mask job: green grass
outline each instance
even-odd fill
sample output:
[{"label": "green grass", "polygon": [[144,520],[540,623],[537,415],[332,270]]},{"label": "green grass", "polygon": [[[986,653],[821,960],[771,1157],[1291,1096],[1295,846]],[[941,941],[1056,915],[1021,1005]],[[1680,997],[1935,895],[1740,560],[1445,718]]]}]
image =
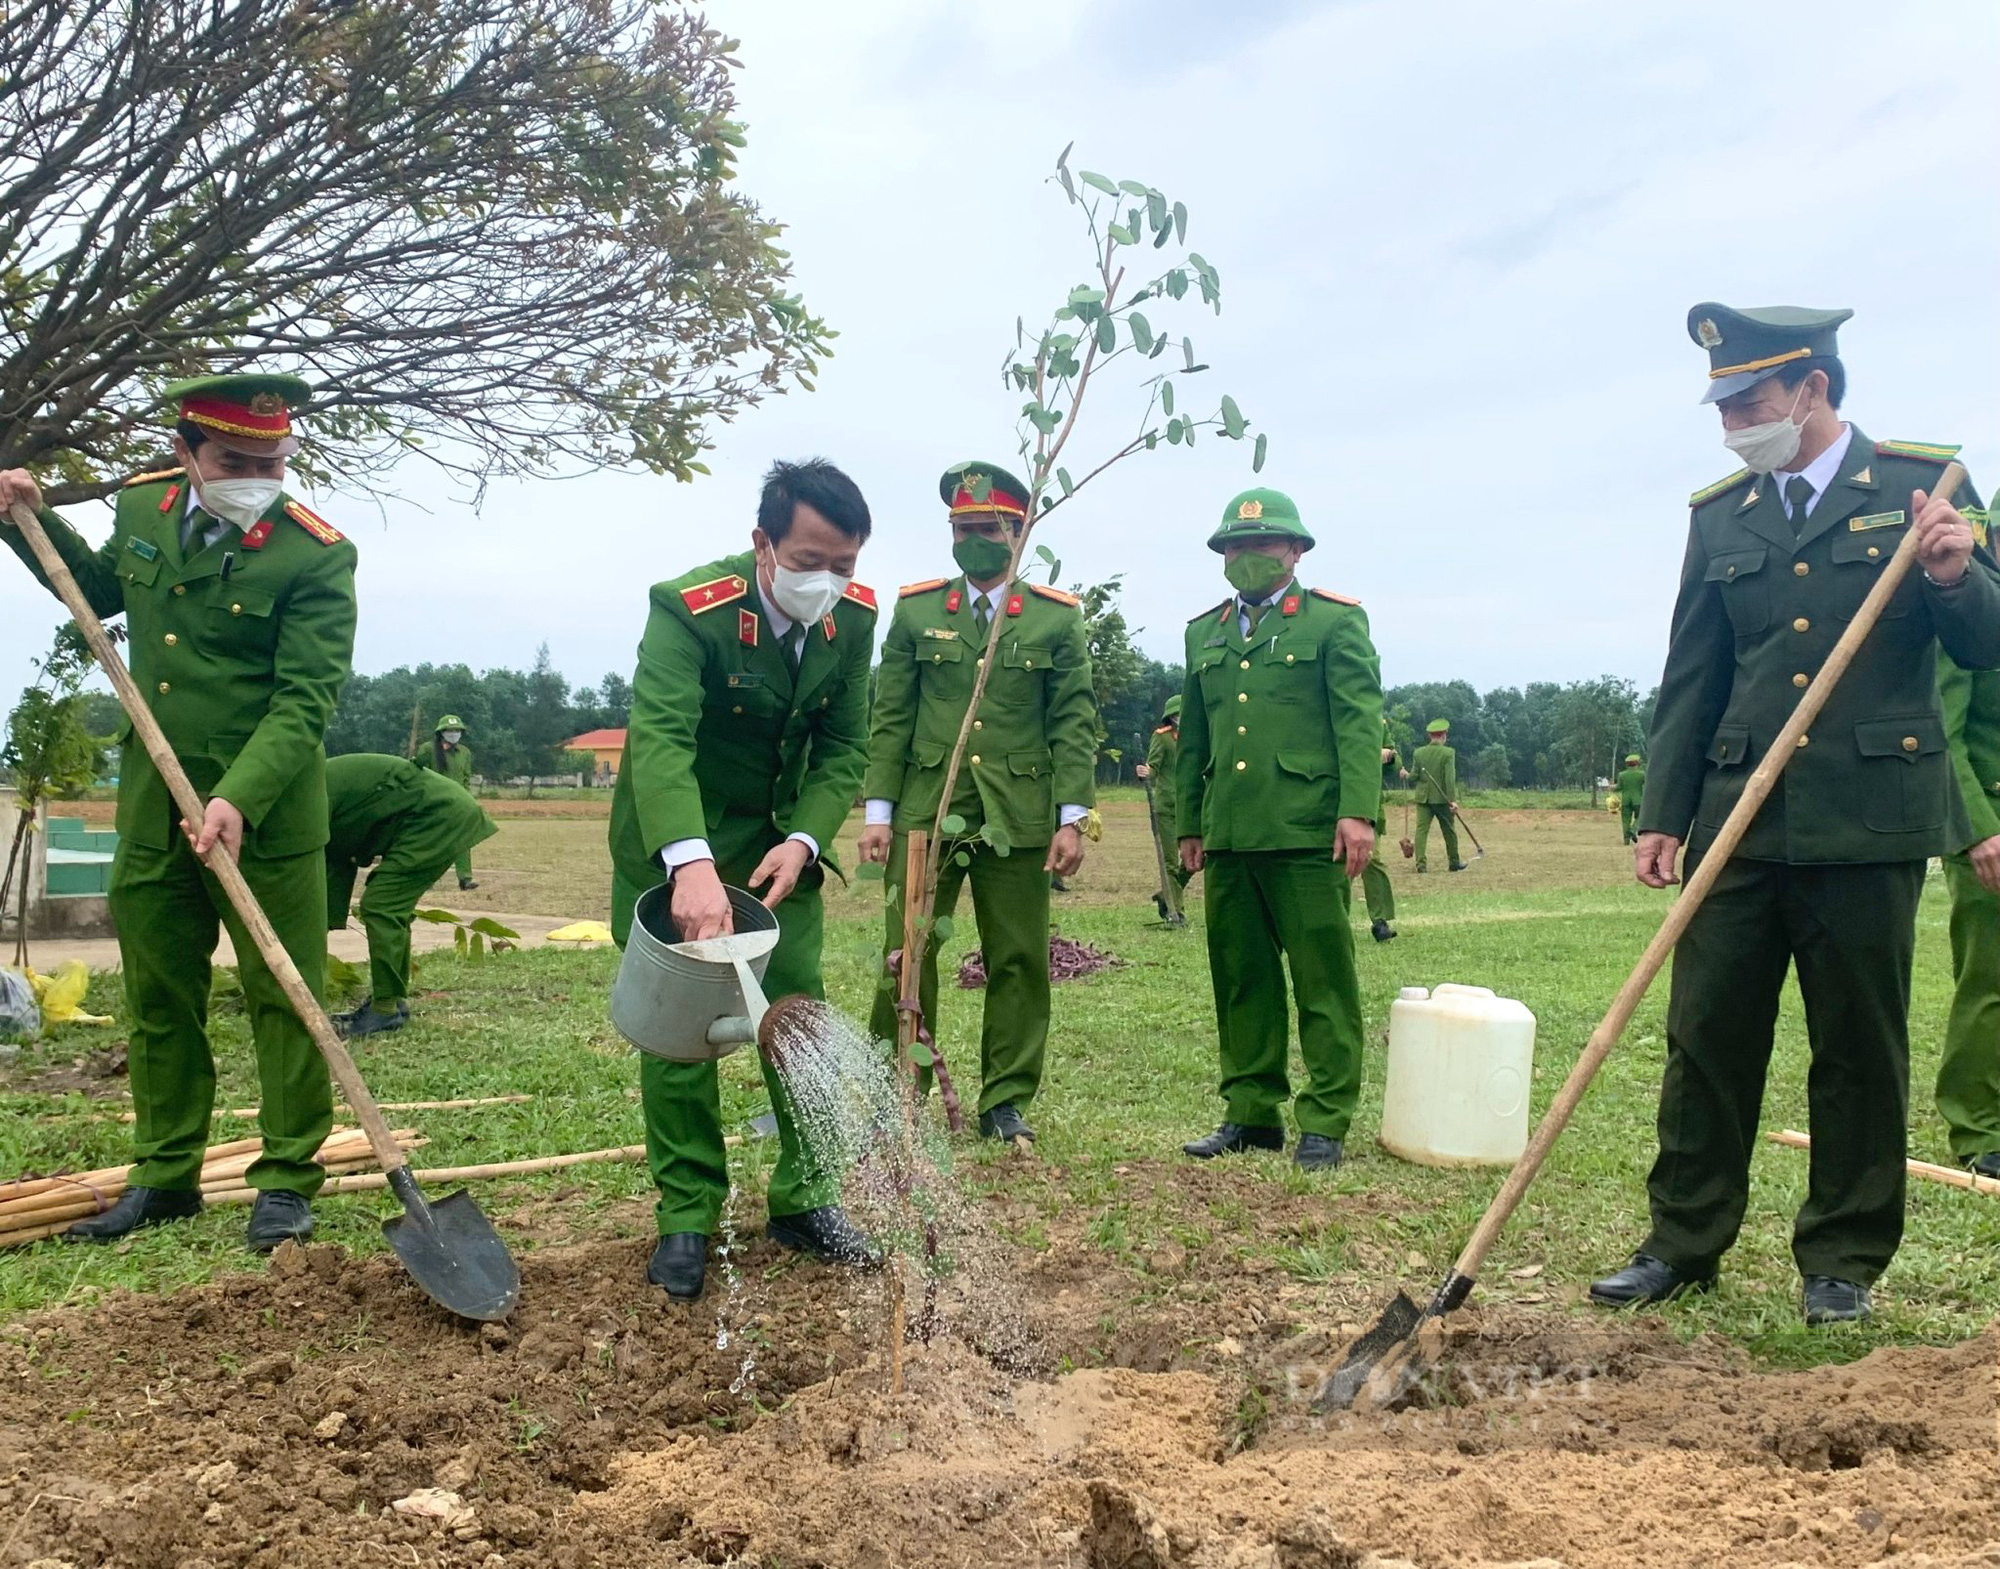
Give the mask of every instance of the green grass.
[{"label": "green grass", "polygon": [[[1544,1106],[1661,916],[1663,898],[1631,883],[1613,820],[1580,813],[1554,820],[1493,820],[1487,861],[1464,876],[1415,878],[1391,850],[1404,936],[1388,946],[1369,942],[1357,908],[1358,956],[1370,1036],[1361,1109],[1339,1174],[1306,1178],[1279,1158],[1249,1157],[1232,1167],[1248,1179],[1230,1187],[1179,1187],[1179,1142],[1216,1122],[1214,1025],[1197,898],[1186,932],[1151,927],[1142,886],[1114,886],[1113,867],[1144,868],[1146,857],[1109,855],[1085,870],[1077,898],[1056,905],[1062,931],[1120,953],[1125,967],[1056,989],[1048,1077],[1033,1110],[1040,1160],[1027,1166],[982,1147],[965,1151],[970,1180],[1006,1186],[1015,1205],[1005,1230],[1025,1248],[1080,1235],[1113,1265],[1140,1270],[1167,1244],[1198,1251],[1201,1269],[1224,1269],[1231,1250],[1267,1259],[1278,1280],[1326,1291],[1345,1317],[1381,1304],[1397,1286],[1426,1291],[1442,1275],[1499,1181],[1499,1172],[1438,1170],[1401,1163],[1375,1144],[1387,1005],[1401,984],[1480,983],[1525,1001],[1539,1019],[1535,1110]],[[531,1093],[526,1105],[407,1115],[431,1140],[417,1164],[438,1167],[639,1142],[634,1063],[605,1017],[616,954],[539,950],[473,963],[446,955],[423,960],[412,1028],[364,1043],[361,1066],[384,1101]],[[1884,1343],[1951,1341],[1977,1332],[2000,1311],[2000,1201],[1913,1180],[1906,1243],[1880,1289],[1872,1325],[1828,1334],[1800,1326],[1788,1230],[1808,1177],[1805,1154],[1766,1145],[1756,1155],[1749,1217],[1718,1294],[1669,1310],[1686,1335],[1715,1330],[1779,1365],[1851,1358]],[[1667,989],[1661,979],[1482,1273],[1487,1298],[1544,1297],[1544,1312],[1590,1314],[1581,1288],[1643,1236]],[[99,1250],[44,1242],[0,1261],[0,1313],[12,1314],[122,1286],[155,1291],[243,1266],[241,1207]],[[119,1103],[33,1093],[22,1080],[119,1038],[118,1030],[67,1026],[28,1049],[0,1097],[0,1171],[81,1169],[126,1158]],[[481,1186],[480,1202],[526,1245],[650,1230],[646,1172],[634,1163]],[[1921,912],[1912,1014],[1914,1155],[1949,1162],[1943,1130],[1929,1101],[1950,986],[1943,880],[1933,878]],[[880,941],[879,889],[831,891],[825,972],[834,1002],[864,1018]],[[1788,987],[1764,1125],[1805,1127],[1805,1028],[1796,992]],[[225,1004],[215,1024],[224,1066],[218,1104],[251,1105],[256,1097],[241,1004]],[[323,1239],[372,1251],[386,1200],[372,1194],[323,1200],[317,1207]],[[939,1034],[971,1099],[980,994],[946,986]],[[741,1053],[723,1064],[725,1117],[738,1126],[763,1104],[753,1061]],[[759,1193],[770,1145],[752,1140],[733,1152],[741,1184]],[[1249,1224],[1263,1207],[1298,1216],[1277,1236]],[[117,1013],[116,983],[99,976],[90,1005]],[[1537,887],[1538,869],[1559,863],[1571,887]],[[1117,1171],[1137,1161],[1158,1162],[1136,1179]],[[242,1135],[243,1123],[217,1123],[216,1139]],[[974,937],[962,919],[954,953]]]}]

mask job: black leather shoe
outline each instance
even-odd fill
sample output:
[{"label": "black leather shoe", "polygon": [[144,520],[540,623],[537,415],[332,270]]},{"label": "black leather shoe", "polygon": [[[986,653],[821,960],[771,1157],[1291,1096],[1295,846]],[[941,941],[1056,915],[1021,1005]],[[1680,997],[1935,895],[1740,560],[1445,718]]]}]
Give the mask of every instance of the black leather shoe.
[{"label": "black leather shoe", "polygon": [[1027,1125],[1016,1107],[1011,1103],[1001,1103],[982,1113],[977,1121],[981,1138],[995,1139],[1010,1143],[1019,1137],[1033,1142],[1036,1136],[1033,1129]]},{"label": "black leather shoe", "polygon": [[157,1189],[141,1186],[129,1186],[106,1212],[77,1221],[60,1235],[67,1241],[115,1241],[136,1230],[198,1215],[203,1211],[204,1205],[199,1191]]},{"label": "black leather shoe", "polygon": [[1872,1297],[1868,1287],[1857,1283],[1830,1277],[1808,1275],[1803,1280],[1803,1316],[1808,1326],[1865,1321],[1872,1316]]},{"label": "black leather shoe", "polygon": [[2000,1180],[2000,1150],[1965,1158],[1962,1163],[1975,1175]]},{"label": "black leather shoe", "polygon": [[1301,1133],[1293,1159],[1299,1168],[1310,1171],[1329,1171],[1337,1169],[1343,1161],[1343,1145],[1341,1140],[1313,1133]]},{"label": "black leather shoe", "polygon": [[1686,1275],[1660,1259],[1641,1252],[1635,1254],[1629,1265],[1611,1275],[1592,1282],[1589,1291],[1590,1300],[1602,1306],[1624,1307],[1669,1302],[1687,1293],[1706,1293],[1717,1283],[1714,1271],[1702,1276]]},{"label": "black leather shoe", "polygon": [[708,1236],[701,1232],[680,1232],[662,1236],[649,1262],[646,1273],[649,1282],[664,1289],[670,1297],[681,1300],[692,1300],[699,1297],[703,1288],[708,1249]]},{"label": "black leather shoe", "polygon": [[1156,892],[1152,897],[1156,908],[1158,919],[1164,922],[1170,919],[1170,908],[1164,894]]},{"label": "black leather shoe", "polygon": [[461,891],[469,891],[477,889],[479,885],[477,881],[473,879],[460,879],[458,886]]},{"label": "black leather shoe", "polygon": [[254,1202],[246,1233],[247,1245],[255,1252],[268,1253],[287,1240],[303,1244],[312,1236],[314,1225],[308,1201],[296,1192],[274,1189],[260,1192]]},{"label": "black leather shoe", "polygon": [[821,1262],[860,1266],[872,1266],[881,1263],[881,1254],[871,1239],[852,1222],[838,1206],[824,1206],[795,1214],[770,1219],[767,1234],[781,1246],[811,1254]]},{"label": "black leather shoe", "polygon": [[1212,1133],[1200,1139],[1182,1145],[1184,1154],[1200,1159],[1208,1159],[1227,1154],[1241,1153],[1253,1150],[1281,1151],[1285,1145],[1282,1127],[1270,1126],[1251,1127],[1225,1121]]},{"label": "black leather shoe", "polygon": [[348,1013],[335,1016],[332,1021],[338,1033],[345,1038],[359,1038],[374,1034],[399,1030],[409,1021],[410,1013],[407,1001],[399,1000],[393,1012],[375,1010],[371,1001]]},{"label": "black leather shoe", "polygon": [[1393,939],[1398,935],[1387,920],[1378,919],[1371,922],[1371,934],[1377,943],[1385,942]]},{"label": "black leather shoe", "polygon": [[1449,867],[1450,872],[1461,872],[1468,869],[1467,863],[1461,862],[1452,862]]}]

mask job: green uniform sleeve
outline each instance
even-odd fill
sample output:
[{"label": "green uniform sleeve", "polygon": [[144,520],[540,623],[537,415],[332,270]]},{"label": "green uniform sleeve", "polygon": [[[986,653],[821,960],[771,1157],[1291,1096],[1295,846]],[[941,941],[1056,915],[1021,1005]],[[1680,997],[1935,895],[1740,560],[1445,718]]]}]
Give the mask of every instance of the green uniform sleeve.
[{"label": "green uniform sleeve", "polygon": [[867,674],[872,641],[872,625],[866,634],[849,637],[844,651],[842,688],[837,701],[826,710],[820,730],[813,741],[805,784],[786,831],[808,833],[824,854],[831,852],[837,833],[849,814],[869,760]]},{"label": "green uniform sleeve", "polygon": [[1375,822],[1381,806],[1382,695],[1378,655],[1373,647],[1366,614],[1359,606],[1341,606],[1323,646],[1322,668],[1338,774],[1338,817]]},{"label": "green uniform sleeve", "polygon": [[1638,827],[1643,832],[1658,832],[1685,841],[1699,804],[1709,744],[1728,704],[1735,668],[1734,635],[1717,585],[1707,581],[1708,556],[1698,525],[1691,523],[1680,588],[1670,624],[1669,646],[1646,752],[1650,762]]},{"label": "green uniform sleeve", "polygon": [[893,802],[900,800],[914,736],[917,712],[916,674],[914,664],[914,635],[900,600],[884,640],[870,723],[863,796]]},{"label": "green uniform sleeve", "polygon": [[1172,731],[1162,728],[1155,730],[1149,742],[1146,759],[1150,774],[1154,807],[1164,832],[1171,836],[1176,832],[1176,813],[1178,786],[1178,740]]},{"label": "green uniform sleeve", "polygon": [[1955,774],[1974,837],[1965,845],[1955,847],[1960,851],[2000,834],[2000,818],[1969,756],[1967,729],[1973,694],[1973,676],[1946,655],[1938,660],[1938,683],[1945,728]]},{"label": "green uniform sleeve", "polygon": [[1177,839],[1202,836],[1202,818],[1210,744],[1208,716],[1203,702],[1197,667],[1198,636],[1191,630],[1185,649],[1186,676],[1181,717],[1179,753],[1176,772],[1176,811]]},{"label": "green uniform sleeve", "polygon": [[310,570],[300,575],[279,608],[277,641],[273,656],[273,683],[269,706],[244,746],[211,793],[233,804],[252,827],[257,825],[319,749],[341,691],[350,674],[356,622],[355,548],[344,540],[321,548]]},{"label": "green uniform sleeve", "polygon": [[[37,513],[54,548],[70,570],[87,602],[101,619],[121,613],[124,608],[123,585],[114,570],[121,543],[117,533],[100,549],[94,551],[59,514],[45,506]],[[51,587],[45,573],[23,534],[0,512],[0,536],[45,587]]]},{"label": "green uniform sleeve", "polygon": [[1447,747],[1444,751],[1443,766],[1443,787],[1447,804],[1455,803],[1458,793],[1458,783],[1456,773],[1456,749]]},{"label": "green uniform sleeve", "polygon": [[1055,651],[1056,668],[1050,685],[1046,713],[1047,734],[1052,757],[1053,794],[1058,805],[1094,806],[1095,802],[1095,769],[1098,741],[1098,719],[1086,632],[1080,611],[1065,614],[1063,636]]},{"label": "green uniform sleeve", "polygon": [[696,734],[703,711],[703,674],[708,655],[700,636],[678,611],[678,596],[671,590],[655,591],[633,681],[624,764],[632,779],[634,803],[646,857],[651,858],[671,842],[706,836],[707,827],[700,787],[694,772]]}]

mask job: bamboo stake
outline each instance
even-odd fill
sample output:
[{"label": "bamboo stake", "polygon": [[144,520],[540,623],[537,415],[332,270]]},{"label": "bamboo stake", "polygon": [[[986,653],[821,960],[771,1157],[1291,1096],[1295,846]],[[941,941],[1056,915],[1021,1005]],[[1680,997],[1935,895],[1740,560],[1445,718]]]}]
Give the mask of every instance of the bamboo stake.
[{"label": "bamboo stake", "polygon": [[[480,1108],[497,1105],[527,1103],[534,1098],[529,1094],[518,1094],[470,1099],[444,1100],[429,1100],[378,1103],[381,1111],[451,1110]],[[217,1109],[215,1115],[239,1119],[253,1119],[260,1114],[260,1107]],[[344,1104],[335,1106],[335,1115],[353,1115],[352,1108]],[[136,1112],[121,1113],[118,1120],[129,1123],[136,1120]]]},{"label": "bamboo stake", "polygon": [[[2000,1195],[2000,1180],[1966,1170],[1962,1170],[1908,1158],[1906,1168],[1911,1175],[1984,1194]],[[1809,1135],[1795,1130],[1786,1129],[1780,1132],[1769,1132],[1765,1135],[1768,1141],[1780,1145],[1809,1151],[1813,1147]]]},{"label": "bamboo stake", "polygon": [[[531,1175],[591,1163],[608,1163],[641,1160],[647,1155],[643,1144],[545,1157],[452,1168],[424,1169],[418,1173],[420,1179],[449,1182]],[[342,1193],[378,1190],[387,1186],[387,1178],[380,1172],[330,1179],[322,1189],[322,1193]],[[251,1189],[224,1189],[207,1199],[213,1203],[241,1202],[251,1196]]]},{"label": "bamboo stake", "polygon": [[907,1086],[914,1083],[911,1052],[921,1025],[921,975],[926,944],[921,928],[927,884],[929,834],[919,828],[908,834],[903,889],[902,953],[895,1063],[900,1080]]}]

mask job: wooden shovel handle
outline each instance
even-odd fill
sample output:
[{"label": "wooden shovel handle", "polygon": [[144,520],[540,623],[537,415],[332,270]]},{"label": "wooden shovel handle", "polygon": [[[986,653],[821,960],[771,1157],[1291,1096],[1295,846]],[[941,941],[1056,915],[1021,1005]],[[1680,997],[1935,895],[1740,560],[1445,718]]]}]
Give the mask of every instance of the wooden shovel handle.
[{"label": "wooden shovel handle", "polygon": [[[283,946],[234,859],[218,847],[203,860],[222,887],[259,952],[324,1058],[363,1129],[385,1174],[407,1166],[408,1160],[327,1016]],[[182,818],[200,824],[206,809],[116,649],[33,510],[18,501],[9,510],[10,519],[22,532],[53,589],[81,630],[99,664],[107,674],[137,736],[168,787]]]},{"label": "wooden shovel handle", "polygon": [[[1458,1257],[1447,1293],[1457,1281],[1470,1287],[1492,1243],[1517,1206],[1667,958],[1695,916],[1808,730],[1915,562],[1919,537],[1913,521],[1854,617],[1746,783],[1739,800],[1591,1037],[1506,1179]],[[1966,477],[1962,466],[1952,461],[1939,477],[1932,496],[1949,499]]]}]

